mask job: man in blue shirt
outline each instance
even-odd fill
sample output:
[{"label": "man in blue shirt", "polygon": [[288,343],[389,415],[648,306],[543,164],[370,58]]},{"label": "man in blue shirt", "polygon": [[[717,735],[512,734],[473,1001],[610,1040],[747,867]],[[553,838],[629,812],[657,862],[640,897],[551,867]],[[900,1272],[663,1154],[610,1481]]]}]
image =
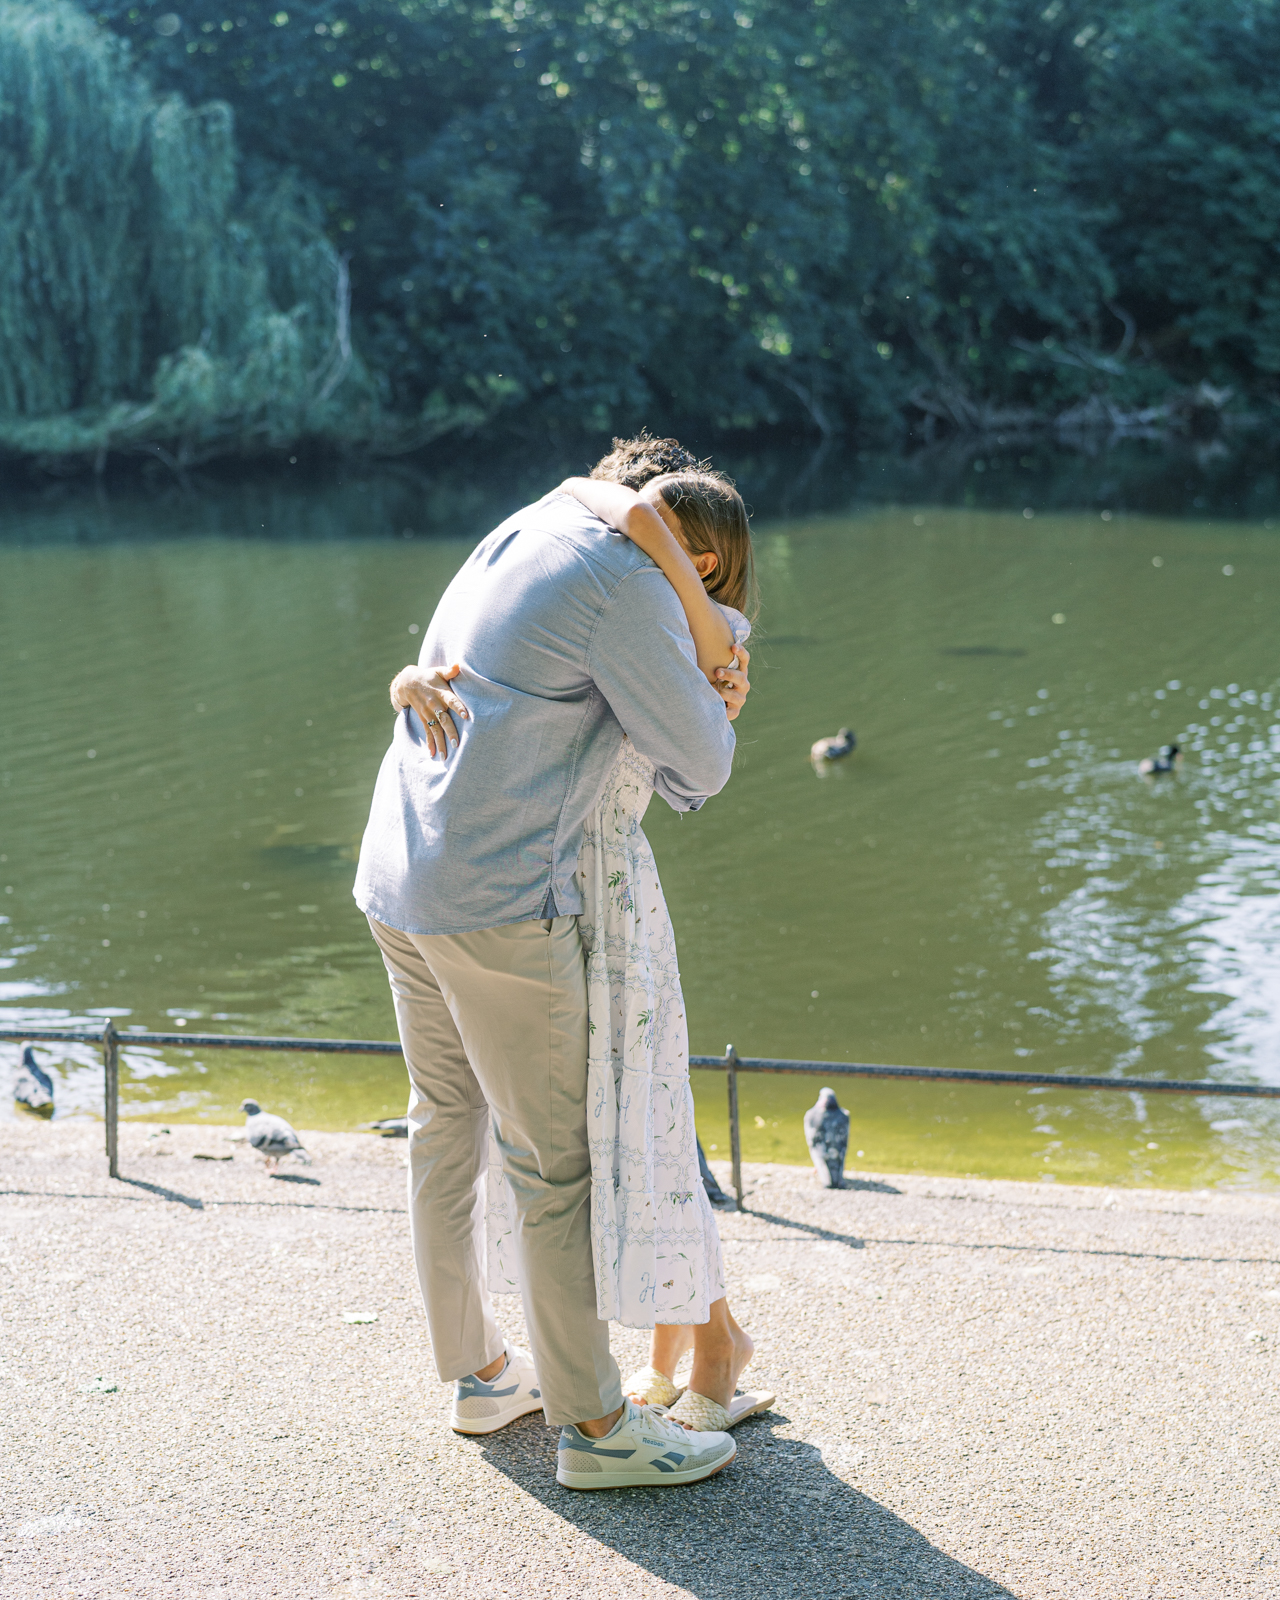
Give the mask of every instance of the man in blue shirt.
[{"label": "man in blue shirt", "polygon": [[[641,1428],[630,1482],[669,1483],[708,1475],[734,1455],[727,1435],[679,1435],[699,1447],[673,1470],[662,1420],[624,1404],[606,1324],[598,1320],[589,1230],[590,1168],[586,1120],[587,1000],[575,871],[582,831],[625,736],[656,766],[655,789],[675,810],[697,810],[729,777],[735,741],[723,698],[699,670],[683,608],[667,579],[640,549],[568,495],[553,495],[510,518],[480,543],[447,589],[426,634],[419,659],[420,705],[451,708],[460,739],[446,760],[440,724],[404,708],[379,774],[354,889],[387,964],[410,1081],[410,1211],[415,1258],[440,1378],[455,1382],[453,1426],[463,1432],[489,1432],[541,1406],[549,1423],[577,1425],[580,1454],[591,1439]],[[517,1253],[534,1366],[498,1329],[486,1283],[483,1192],[491,1116],[517,1206]],[[451,663],[461,663],[458,700],[443,682]],[[745,677],[729,674],[729,696],[745,693]]]}]

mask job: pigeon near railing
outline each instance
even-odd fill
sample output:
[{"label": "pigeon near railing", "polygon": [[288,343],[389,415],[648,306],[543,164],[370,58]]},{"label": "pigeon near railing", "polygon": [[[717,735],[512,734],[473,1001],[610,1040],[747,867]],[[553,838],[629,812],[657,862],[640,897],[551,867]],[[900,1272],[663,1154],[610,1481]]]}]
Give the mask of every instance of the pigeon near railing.
[{"label": "pigeon near railing", "polygon": [[28,1043],[23,1048],[21,1067],[13,1085],[13,1099],[16,1107],[27,1113],[47,1120],[53,1116],[55,1111],[53,1082],[49,1074],[37,1063],[32,1045]]},{"label": "pigeon near railing", "polygon": [[240,1137],[264,1158],[268,1173],[274,1173],[284,1157],[291,1155],[308,1165],[311,1159],[297,1133],[286,1120],[276,1115],[263,1111],[256,1100],[245,1099],[239,1109],[247,1115],[244,1131]]},{"label": "pigeon near railing", "polygon": [[408,1120],[406,1116],[387,1118],[357,1125],[360,1130],[374,1132],[385,1138],[389,1137],[393,1138],[408,1137]]},{"label": "pigeon near railing", "polygon": [[824,1187],[836,1189],[845,1187],[843,1171],[848,1142],[850,1113],[840,1107],[833,1089],[825,1087],[820,1090],[817,1102],[805,1115],[803,1120],[806,1141],[818,1175]]}]

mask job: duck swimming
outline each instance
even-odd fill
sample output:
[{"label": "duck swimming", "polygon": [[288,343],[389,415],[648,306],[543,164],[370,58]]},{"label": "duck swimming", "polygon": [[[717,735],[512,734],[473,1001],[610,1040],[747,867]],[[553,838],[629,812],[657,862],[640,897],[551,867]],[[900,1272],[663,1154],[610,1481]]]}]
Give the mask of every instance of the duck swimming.
[{"label": "duck swimming", "polygon": [[841,759],[852,753],[856,747],[856,735],[851,728],[842,728],[837,735],[824,738],[817,741],[811,746],[810,757],[815,764]]},{"label": "duck swimming", "polygon": [[1180,767],[1183,757],[1178,744],[1164,746],[1158,756],[1144,758],[1139,764],[1139,773],[1146,776],[1172,773]]}]

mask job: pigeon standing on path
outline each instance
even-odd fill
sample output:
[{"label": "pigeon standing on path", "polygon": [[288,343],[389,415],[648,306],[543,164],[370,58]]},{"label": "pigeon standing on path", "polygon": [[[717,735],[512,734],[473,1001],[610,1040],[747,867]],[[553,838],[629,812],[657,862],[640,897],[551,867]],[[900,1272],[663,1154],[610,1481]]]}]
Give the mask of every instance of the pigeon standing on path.
[{"label": "pigeon standing on path", "polygon": [[53,1081],[36,1060],[33,1047],[29,1042],[23,1048],[21,1069],[14,1082],[13,1095],[15,1105],[22,1110],[45,1119],[51,1118],[54,1114]]},{"label": "pigeon standing on path", "polygon": [[847,1149],[850,1114],[839,1106],[833,1088],[823,1087],[816,1103],[803,1118],[806,1141],[823,1187],[834,1188],[844,1187],[843,1167]]},{"label": "pigeon standing on path", "polygon": [[248,1144],[265,1158],[267,1170],[274,1173],[284,1155],[294,1154],[309,1165],[310,1159],[296,1132],[286,1120],[276,1115],[264,1112],[255,1100],[245,1099],[240,1108],[246,1115],[244,1137]]},{"label": "pigeon standing on path", "polygon": [[385,1138],[408,1138],[408,1121],[407,1116],[382,1119],[368,1123],[358,1124],[359,1128],[366,1131],[372,1131]]}]

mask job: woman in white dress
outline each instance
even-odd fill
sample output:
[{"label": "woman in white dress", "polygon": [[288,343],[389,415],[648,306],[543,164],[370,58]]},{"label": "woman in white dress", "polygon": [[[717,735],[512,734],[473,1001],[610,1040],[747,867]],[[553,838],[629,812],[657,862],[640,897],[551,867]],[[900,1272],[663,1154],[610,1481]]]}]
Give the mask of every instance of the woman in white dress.
[{"label": "woman in white dress", "polygon": [[[586,827],[578,867],[584,908],[579,921],[587,963],[589,1033],[588,1110],[592,1170],[592,1241],[600,1318],[653,1329],[649,1365],[628,1377],[623,1388],[639,1402],[672,1406],[672,1415],[698,1431],[721,1430],[773,1404],[773,1394],[736,1392],[754,1345],[729,1311],[717,1225],[700,1176],[688,1063],[688,1038],[674,936],[651,849],[640,825],[652,792],[654,767],[626,739]],[[745,673],[752,589],[750,536],[744,504],[729,480],[702,469],[653,476],[641,491],[601,478],[567,480],[556,492],[571,492],[599,517],[638,543],[671,581],[685,608],[699,663],[735,718],[749,688]],[[491,1135],[486,1224],[491,1291],[519,1292],[512,1242],[515,1209]],[[691,1349],[694,1361],[687,1388],[675,1385],[676,1368]]]},{"label": "woman in white dress", "polygon": [[[697,1429],[722,1429],[772,1404],[773,1395],[735,1393],[754,1346],[728,1309],[717,1223],[700,1176],[688,1063],[688,1034],[674,936],[654,858],[641,825],[652,791],[654,767],[626,740],[585,829],[578,868],[584,907],[579,923],[587,956],[589,1034],[588,1109],[593,1172],[592,1229],[599,1316],[631,1326],[654,1328],[649,1365],[627,1379],[624,1387],[640,1402],[673,1405],[673,1415]],[[684,606],[701,668],[716,686],[742,680],[752,585],[750,534],[744,505],[728,479],[701,470],[655,477],[640,490],[597,479],[570,479],[560,486],[642,547],[671,580]],[[683,1395],[675,1383],[676,1367],[691,1347],[694,1367]],[[742,699],[734,694],[726,711],[735,717]]]}]

